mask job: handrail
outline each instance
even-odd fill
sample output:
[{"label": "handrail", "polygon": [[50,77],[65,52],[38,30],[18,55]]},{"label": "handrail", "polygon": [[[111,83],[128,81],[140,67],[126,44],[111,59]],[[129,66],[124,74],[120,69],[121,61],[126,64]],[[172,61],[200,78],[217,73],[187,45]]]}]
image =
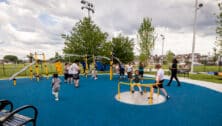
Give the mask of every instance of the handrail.
[{"label": "handrail", "polygon": [[[132,92],[132,91],[131,87],[135,86],[139,86],[147,88],[147,87],[150,88],[150,93],[148,101],[148,104],[152,104],[153,103],[153,99],[154,87],[158,87],[158,85],[162,83],[155,83],[146,84],[136,83],[132,83],[132,81],[128,82],[120,82],[122,81],[118,82],[118,96],[117,96],[119,100],[120,98],[120,86],[121,84],[124,85],[130,86],[130,92]],[[159,89],[159,88],[158,88],[157,93],[158,97],[160,92]]]}]

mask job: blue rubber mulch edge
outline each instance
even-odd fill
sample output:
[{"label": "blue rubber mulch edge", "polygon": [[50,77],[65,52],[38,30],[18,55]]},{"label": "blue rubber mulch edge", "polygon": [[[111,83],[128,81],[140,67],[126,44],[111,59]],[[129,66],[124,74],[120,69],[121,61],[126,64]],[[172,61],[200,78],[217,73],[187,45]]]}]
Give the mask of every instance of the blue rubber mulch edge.
[{"label": "blue rubber mulch edge", "polygon": [[[51,80],[44,79],[37,83],[35,80],[25,79],[17,79],[17,85],[14,87],[12,81],[4,80],[0,80],[0,99],[7,99],[13,102],[15,108],[27,104],[31,104],[37,107],[39,111],[37,122],[37,126],[62,126],[60,125],[69,126],[143,126],[148,125],[163,126],[195,126],[199,125],[204,126],[222,126],[222,94],[212,90],[202,87],[185,83],[182,82],[182,86],[178,88],[173,80],[171,87],[164,86],[171,97],[166,103],[150,106],[140,106],[121,103],[115,100],[115,96],[117,92],[117,81],[116,76],[111,82],[108,75],[100,75],[98,80],[94,80],[91,78],[81,78],[80,82],[80,86],[78,89],[71,85],[62,83],[60,93],[60,100],[56,103],[51,93]],[[129,90],[130,89],[126,86],[121,87],[121,91]],[[166,80],[164,84],[168,83]],[[29,111],[24,113],[30,113]]]}]

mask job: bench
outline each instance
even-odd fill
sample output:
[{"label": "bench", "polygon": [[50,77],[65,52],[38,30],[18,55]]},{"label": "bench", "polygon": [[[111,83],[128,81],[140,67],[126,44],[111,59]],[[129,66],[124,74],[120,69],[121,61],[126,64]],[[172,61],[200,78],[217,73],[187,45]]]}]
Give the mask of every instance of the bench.
[{"label": "bench", "polygon": [[189,77],[189,75],[190,69],[178,69],[177,73],[178,71],[178,74],[183,74],[184,76],[185,78],[185,76]]},{"label": "bench", "polygon": [[[11,101],[7,100],[0,100],[0,126],[25,126],[27,124],[32,123],[33,126],[36,126],[36,121],[38,113],[37,108],[31,105],[25,105],[14,110],[13,109],[13,105]],[[28,109],[31,110],[33,115],[31,117],[29,116],[24,115],[20,114],[23,110],[27,111]]]}]

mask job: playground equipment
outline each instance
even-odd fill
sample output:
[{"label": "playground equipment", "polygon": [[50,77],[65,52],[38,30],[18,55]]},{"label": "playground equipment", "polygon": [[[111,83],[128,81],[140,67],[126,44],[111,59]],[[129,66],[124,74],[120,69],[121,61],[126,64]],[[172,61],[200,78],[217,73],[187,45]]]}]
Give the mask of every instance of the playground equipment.
[{"label": "playground equipment", "polygon": [[92,61],[92,63],[93,67],[96,63],[96,61],[95,63],[96,59],[105,59],[110,61],[110,80],[112,80],[113,76],[112,65],[113,67],[113,62],[114,58],[117,62],[121,63],[121,62],[118,57],[113,56],[113,53],[111,52],[110,58],[105,56],[97,56],[91,55],[93,56],[88,55],[84,55],[72,54],[66,54],[63,56],[67,57],[68,55],[68,57],[72,56],[85,58],[84,59],[86,67],[86,71],[85,74],[87,78],[88,72],[89,74],[88,67],[88,60],[92,58],[93,63]]},{"label": "playground equipment", "polygon": [[[120,99],[120,89],[121,85],[125,85],[130,86],[130,93],[132,93],[132,87],[135,86],[140,86],[145,88],[144,91],[144,93],[148,93],[146,91],[146,88],[149,88],[150,90],[148,102],[148,104],[153,104],[153,97],[154,91],[154,87],[158,87],[158,85],[161,83],[153,83],[147,84],[133,83],[131,80],[128,84],[128,82],[120,82],[122,81],[118,82],[118,95],[117,93],[118,97],[116,98]],[[160,93],[159,88],[157,88],[157,95],[158,97]],[[147,77],[147,81],[149,79],[149,80],[153,78],[148,78]]]},{"label": "playground equipment", "polygon": [[33,57],[33,55],[31,52],[29,56],[31,60],[31,63],[23,68],[19,71],[12,75],[9,79],[9,80],[13,80],[14,87],[16,84],[16,76],[17,76],[21,73],[28,69],[29,67],[30,75],[30,79],[33,79],[34,74],[33,73],[33,67],[32,67],[35,63],[35,76],[38,82],[41,76],[39,70],[39,65],[40,59],[38,59],[38,55],[42,55],[43,56],[43,60],[42,60],[44,67],[45,74],[48,80],[48,68],[46,62],[45,54],[44,53],[40,54],[37,54],[35,51],[34,57],[34,61],[32,61]]},{"label": "playground equipment", "polygon": [[[42,55],[43,56],[43,60],[42,60],[44,68],[45,74],[48,80],[48,68],[46,64],[46,60],[45,55],[44,53],[40,54],[37,54],[36,51],[34,56],[35,62],[35,69],[36,75],[35,76],[37,80],[38,81],[39,81],[41,74],[40,76],[39,69],[39,61],[41,60],[38,59],[38,55]],[[32,68],[30,68],[30,74],[31,80],[33,76],[32,69]],[[30,56],[32,56],[32,53],[30,53]]]},{"label": "playground equipment", "polygon": [[59,61],[58,60],[55,64],[56,70],[59,75],[62,75],[63,71],[62,67],[62,63]]}]

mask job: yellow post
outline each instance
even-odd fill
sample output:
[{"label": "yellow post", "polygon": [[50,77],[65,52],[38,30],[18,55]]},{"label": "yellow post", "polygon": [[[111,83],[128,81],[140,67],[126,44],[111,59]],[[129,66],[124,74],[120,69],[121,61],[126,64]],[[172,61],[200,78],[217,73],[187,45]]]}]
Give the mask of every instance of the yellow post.
[{"label": "yellow post", "polygon": [[131,79],[130,81],[130,85],[129,83],[130,89],[130,94],[132,94],[132,88],[133,84]]},{"label": "yellow post", "polygon": [[[30,78],[32,81],[33,77],[33,70],[32,66],[29,67],[30,74]],[[33,58],[33,54],[31,52],[30,54],[30,58],[32,59]],[[30,60],[30,63],[32,63],[32,60]]]},{"label": "yellow post", "polygon": [[153,103],[153,86],[151,86],[150,89],[150,94],[148,103],[151,104]]},{"label": "yellow post", "polygon": [[120,81],[118,84],[118,99],[120,99]]},{"label": "yellow post", "polygon": [[48,67],[47,67],[45,54],[43,52],[42,56],[43,54],[43,62],[46,76],[47,80],[48,78]]},{"label": "yellow post", "polygon": [[30,78],[32,81],[33,77],[33,73],[32,66],[29,67],[30,73]]},{"label": "yellow post", "polygon": [[113,76],[112,66],[113,64],[113,56],[111,51],[111,53],[110,66],[110,80],[112,80]]},{"label": "yellow post", "polygon": [[86,66],[85,72],[86,78],[88,74],[88,64],[87,59],[87,55],[86,53],[85,60],[85,66],[86,64],[85,68]]},{"label": "yellow post", "polygon": [[35,51],[35,58],[36,64],[35,64],[36,78],[38,82],[39,80],[39,72],[38,59],[37,53]]},{"label": "yellow post", "polygon": [[16,79],[14,77],[13,81],[13,85],[16,86]]}]

